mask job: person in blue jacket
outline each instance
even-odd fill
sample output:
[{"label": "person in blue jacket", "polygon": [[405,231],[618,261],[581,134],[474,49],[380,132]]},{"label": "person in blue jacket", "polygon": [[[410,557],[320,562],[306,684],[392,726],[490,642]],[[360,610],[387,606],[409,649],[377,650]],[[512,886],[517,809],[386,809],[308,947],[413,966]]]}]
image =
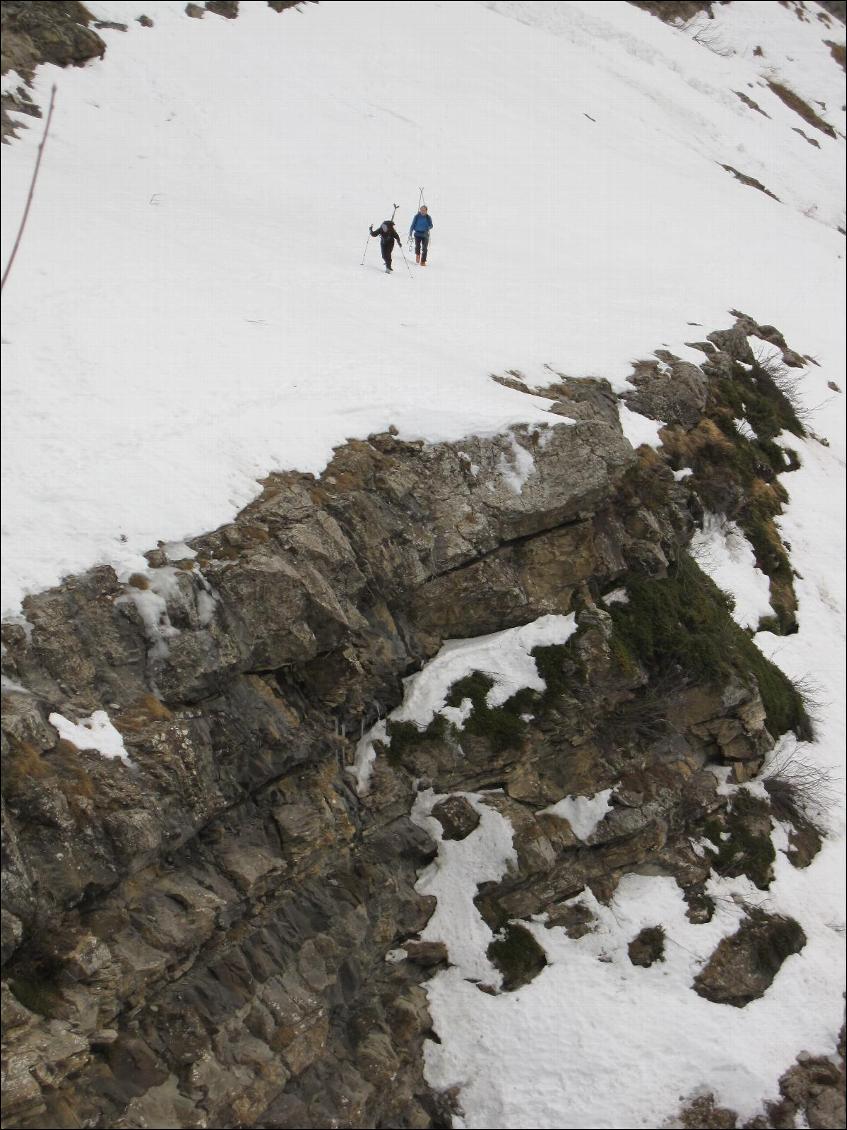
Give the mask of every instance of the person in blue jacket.
[{"label": "person in blue jacket", "polygon": [[422,205],[413,219],[409,232],[410,237],[414,235],[416,263],[422,266],[426,265],[429,240],[429,234],[434,224],[428,213],[427,205]]}]

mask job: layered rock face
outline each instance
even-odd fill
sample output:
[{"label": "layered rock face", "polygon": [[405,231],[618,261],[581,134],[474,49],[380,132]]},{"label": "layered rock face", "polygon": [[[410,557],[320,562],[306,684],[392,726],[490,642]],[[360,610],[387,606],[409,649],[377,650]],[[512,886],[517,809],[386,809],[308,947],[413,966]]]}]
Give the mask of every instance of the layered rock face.
[{"label": "layered rock face", "polygon": [[[765,801],[728,802],[707,764],[728,765],[738,783],[755,774],[776,733],[808,724],[789,687],[732,622],[724,599],[683,552],[703,508],[696,480],[707,481],[715,446],[699,440],[722,412],[740,338],[714,341],[703,369],[666,359],[640,375],[638,410],[666,420],[667,456],[632,448],[622,434],[615,397],[603,382],[559,381],[549,389],[551,426],[431,447],[384,434],[340,448],[322,476],[275,475],[234,523],[182,546],[161,546],[148,554],[149,569],[122,582],[103,566],[25,602],[26,623],[5,625],[3,754],[5,1111],[7,1126],[449,1126],[454,1096],[432,1094],[423,1077],[422,1042],[433,1037],[423,982],[450,954],[417,938],[434,907],[414,886],[437,845],[409,816],[421,788],[448,795],[483,790],[514,827],[518,869],[478,892],[478,907],[495,930],[541,910],[571,930],[591,928],[566,901],[587,886],[606,899],[627,869],[649,866],[676,877],[695,921],[712,913],[702,887],[711,870],[745,870],[764,889],[769,881],[770,809]],[[351,769],[361,735],[402,700],[402,679],[431,659],[446,638],[474,636],[529,622],[548,613],[575,613],[578,630],[566,646],[539,649],[534,656],[548,689],[519,710],[491,711],[477,698],[465,731],[390,729],[368,789],[359,796]],[[544,809],[568,794],[593,794],[611,789],[611,810],[586,842]],[[110,758],[58,734],[103,710],[123,741],[122,756]],[[458,800],[443,802],[440,819],[452,838],[471,835],[479,816]],[[657,593],[675,625],[647,644],[643,622]],[[504,972],[507,989],[538,972],[534,955]],[[688,842],[707,828],[716,852],[696,855]],[[671,460],[683,450],[696,474],[678,480]],[[748,463],[721,489],[744,493]],[[621,585],[631,593],[628,605],[602,599]],[[708,992],[732,998],[716,970]],[[701,639],[685,609],[697,609]]]}]

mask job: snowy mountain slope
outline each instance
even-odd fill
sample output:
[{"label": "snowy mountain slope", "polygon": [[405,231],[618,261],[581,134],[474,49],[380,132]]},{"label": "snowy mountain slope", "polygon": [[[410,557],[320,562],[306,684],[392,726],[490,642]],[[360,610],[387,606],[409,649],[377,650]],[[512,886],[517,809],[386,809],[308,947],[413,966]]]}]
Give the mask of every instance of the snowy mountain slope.
[{"label": "snowy mountain slope", "polygon": [[[827,399],[826,381],[843,367],[844,345],[837,309],[842,277],[843,140],[821,136],[820,151],[791,130],[796,115],[760,86],[764,63],[779,68],[786,41],[803,47],[792,65],[841,131],[834,91],[842,76],[821,39],[839,34],[769,3],[765,61],[749,54],[761,4],[737,4],[720,17],[744,51],[724,59],[628,4],[446,5],[324,4],[279,16],[260,3],[243,4],[239,20],[188,19],[180,3],[102,3],[94,14],[129,21],[126,33],[106,29],[107,57],[78,70],[39,69],[35,95],[44,105],[51,82],[59,87],[55,122],[26,239],[4,297],[4,610],[15,611],[22,596],[101,559],[131,570],[145,548],[220,524],[257,492],[256,480],[275,467],[320,471],[335,443],[394,423],[404,435],[440,439],[542,418],[544,405],[491,383],[489,373],[516,368],[543,384],[546,368],[625,380],[631,360],[663,344],[685,356],[692,323],[718,325],[732,305],[774,323],[825,366],[808,377],[812,403]],[[414,211],[422,181],[436,225],[429,268],[384,276],[366,229],[399,201],[401,231]],[[40,134],[37,125],[4,150],[4,250],[14,235]],[[731,179],[719,162],[760,179],[785,205]],[[749,90],[772,120],[744,106],[734,89]],[[132,21],[143,10],[156,21],[150,30]]]},{"label": "snowy mountain slope", "polygon": [[[843,282],[843,137],[820,136],[820,150],[793,131],[798,119],[763,83],[769,70],[803,94],[843,134],[843,79],[822,39],[844,33],[778,5],[740,3],[718,8],[717,29],[738,54],[722,56],[626,4],[327,4],[281,17],[252,2],[237,21],[187,19],[180,4],[103,3],[96,13],[123,20],[145,10],[156,26],[109,32],[106,59],[78,71],[38,73],[40,102],[54,79],[59,85],[58,115],[26,241],[7,289],[4,319],[4,607],[15,612],[22,595],[103,559],[128,572],[157,540],[179,539],[230,518],[270,468],[322,469],[334,443],[394,423],[404,435],[434,439],[497,431],[518,420],[549,421],[546,404],[492,382],[488,374],[516,368],[540,386],[553,370],[607,376],[622,388],[632,360],[662,345],[696,361],[703,355],[684,346],[738,307],[779,326],[793,346],[816,356],[801,384],[816,438],[798,443],[803,467],[783,479],[792,499],[780,521],[798,572],[800,632],[788,638],[758,633],[757,644],[793,677],[812,676],[822,706],[817,741],[802,753],[843,779],[843,428],[844,342],[840,305]],[[765,897],[744,878],[714,883],[721,910],[711,925],[692,926],[670,879],[627,876],[593,935],[577,940],[534,924],[550,963],[536,981],[513,995],[489,996],[449,969],[428,985],[438,1043],[428,1049],[428,1079],[436,1087],[458,1086],[467,1126],[558,1126],[653,1126],[701,1087],[748,1117],[760,1109],[798,1053],[830,1054],[843,1009],[844,811],[822,814],[832,836],[809,869],[798,873],[780,855],[776,880]],[[739,1011],[708,1004],[689,990],[693,972],[741,916],[735,896],[796,917],[810,939],[801,958],[789,959],[766,997]],[[431,268],[383,277],[373,242],[360,266],[366,228],[398,198],[408,221],[423,180],[435,221]],[[485,862],[452,846],[459,882],[436,872],[420,879],[426,888],[471,897],[477,881],[507,866],[511,850],[509,821],[487,810]],[[4,254],[12,239],[39,135],[37,125],[5,150]],[[712,565],[724,588],[756,595],[755,623],[766,586],[745,552],[732,557],[716,529]],[[631,969],[623,943],[639,928],[659,920],[671,938],[669,962],[648,971]],[[720,163],[759,179],[781,202],[731,179]],[[462,941],[469,968],[488,962],[475,933]],[[770,117],[746,106],[734,91],[746,91]]]}]

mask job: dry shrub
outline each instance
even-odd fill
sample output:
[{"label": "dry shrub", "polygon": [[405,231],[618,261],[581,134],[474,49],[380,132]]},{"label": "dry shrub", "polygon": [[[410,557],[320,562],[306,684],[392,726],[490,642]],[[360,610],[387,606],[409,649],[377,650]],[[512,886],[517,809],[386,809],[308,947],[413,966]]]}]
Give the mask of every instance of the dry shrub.
[{"label": "dry shrub", "polygon": [[[763,773],[763,782],[777,813],[790,818],[808,821],[817,827],[816,819],[831,809],[837,797],[837,783],[832,772],[817,765],[803,756],[798,746],[793,744],[775,757]],[[816,704],[807,697],[808,709],[814,710]]]},{"label": "dry shrub", "polygon": [[115,726],[121,733],[136,734],[142,732],[155,723],[169,721],[174,717],[169,708],[152,694],[145,694],[115,718]]}]

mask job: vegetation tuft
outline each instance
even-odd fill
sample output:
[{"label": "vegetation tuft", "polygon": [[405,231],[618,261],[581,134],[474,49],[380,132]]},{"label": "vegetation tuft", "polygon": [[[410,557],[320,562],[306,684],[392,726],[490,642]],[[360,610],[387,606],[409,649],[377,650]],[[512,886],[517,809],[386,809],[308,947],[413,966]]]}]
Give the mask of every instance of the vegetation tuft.
[{"label": "vegetation tuft", "polygon": [[664,960],[666,936],[664,928],[660,925],[643,928],[628,945],[628,954],[632,964],[643,967],[651,967],[655,962]]},{"label": "vegetation tuft", "polygon": [[832,772],[805,760],[794,747],[778,755],[768,767],[764,775],[764,786],[770,797],[777,814],[794,822],[801,818],[812,819],[814,815],[831,808],[837,796],[837,789]]},{"label": "vegetation tuft", "polygon": [[407,756],[427,741],[447,738],[451,730],[450,724],[443,715],[435,714],[432,720],[425,729],[420,729],[413,722],[388,721],[387,734],[390,743],[387,748],[386,755],[390,764],[395,767],[401,766]]},{"label": "vegetation tuft", "polygon": [[776,856],[771,837],[770,807],[766,801],[753,795],[746,790],[740,790],[734,797],[723,821],[716,818],[706,823],[704,831],[716,847],[712,862],[713,869],[718,875],[736,877],[745,874],[760,890],[767,890],[773,877],[773,866]]},{"label": "vegetation tuft", "polygon": [[488,706],[487,697],[494,684],[490,677],[482,672],[475,672],[454,683],[447,696],[448,705],[459,706],[467,698],[472,702],[472,710],[464,725],[464,732],[487,739],[495,753],[520,748],[527,731],[527,724],[520,715],[532,712],[540,697],[536,692],[528,688],[520,690],[499,707]]},{"label": "vegetation tuft", "polygon": [[524,927],[516,923],[508,923],[490,944],[487,951],[488,957],[501,973],[503,978],[503,988],[507,991],[513,991],[530,982],[548,964],[544,950],[531,933]]},{"label": "vegetation tuft", "polygon": [[796,747],[779,753],[767,768],[763,776],[764,787],[768,794],[774,815],[790,825],[789,844],[786,854],[790,862],[797,868],[807,867],[822,847],[822,814],[831,809],[836,799],[837,791],[832,773],[803,758]]},{"label": "vegetation tuft", "polygon": [[792,729],[800,740],[809,740],[813,730],[802,696],[785,674],[764,657],[747,634],[732,620],[732,600],[705,575],[688,555],[682,554],[665,579],[653,580],[634,576],[628,585],[629,603],[613,605],[610,611],[614,625],[613,650],[634,664],[641,663],[654,676],[677,677],[719,685],[735,674],[747,682],[754,677],[764,702],[768,729],[775,737]]},{"label": "vegetation tuft", "polygon": [[734,412],[735,416],[746,418],[757,435],[759,444],[773,440],[785,430],[801,438],[806,434],[800,418],[801,411],[797,394],[797,378],[792,376],[782,362],[763,354],[748,369],[737,363],[733,367],[732,376],[719,379],[715,386],[721,406]]},{"label": "vegetation tuft", "polygon": [[[751,367],[735,363],[730,373],[712,371],[711,394],[707,417],[688,433],[669,431],[664,444],[676,469],[689,465],[694,471],[690,484],[707,508],[716,513],[722,513],[737,522],[753,546],[757,565],[771,580],[771,601],[776,618],[765,626],[781,635],[796,632],[796,602],[790,558],[774,520],[789,496],[777,477],[800,466],[796,452],[785,450],[775,439],[786,432],[801,437],[806,435],[798,386],[801,376],[790,370],[779,358],[761,351]],[[752,433],[740,435],[736,422],[743,418],[751,425]]]},{"label": "vegetation tuft", "polygon": [[[574,676],[573,649],[568,646],[570,642],[565,644],[540,646],[533,649],[532,654],[539,674],[546,684],[545,697],[557,697],[565,693]],[[575,641],[575,635],[570,638]]]}]

